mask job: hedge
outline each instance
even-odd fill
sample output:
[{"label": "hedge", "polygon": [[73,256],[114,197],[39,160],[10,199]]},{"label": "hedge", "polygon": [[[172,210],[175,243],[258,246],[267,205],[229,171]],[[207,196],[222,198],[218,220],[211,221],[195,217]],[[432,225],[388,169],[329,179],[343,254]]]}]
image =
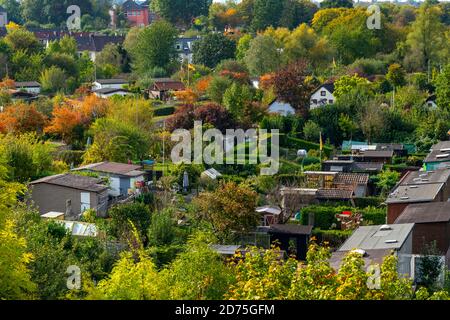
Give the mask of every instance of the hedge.
[{"label": "hedge", "polygon": [[156,117],[167,116],[172,115],[175,111],[175,107],[171,106],[166,106],[162,107],[154,109],[154,116]]},{"label": "hedge", "polygon": [[335,216],[340,213],[344,211],[349,211],[362,213],[363,221],[364,224],[378,225],[386,223],[386,208],[378,208],[370,206],[365,208],[354,208],[347,206],[318,205],[314,205],[303,208],[301,211],[301,221],[303,225],[308,225],[309,214],[314,214],[314,226],[323,230],[330,230],[333,224],[339,225]]},{"label": "hedge", "polygon": [[355,206],[359,208],[364,208],[370,206],[375,207],[379,207],[385,200],[384,198],[378,197],[361,197],[359,198],[354,198]]}]

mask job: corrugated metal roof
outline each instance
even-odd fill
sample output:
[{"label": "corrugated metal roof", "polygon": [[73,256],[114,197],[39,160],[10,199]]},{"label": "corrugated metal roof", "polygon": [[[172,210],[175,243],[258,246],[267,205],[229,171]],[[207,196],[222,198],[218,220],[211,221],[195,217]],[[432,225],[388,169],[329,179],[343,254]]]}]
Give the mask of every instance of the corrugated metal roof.
[{"label": "corrugated metal roof", "polygon": [[386,203],[405,203],[424,202],[433,201],[444,185],[443,183],[436,183],[432,184],[428,184],[406,185],[401,185],[396,188],[387,198]]},{"label": "corrugated metal roof", "polygon": [[395,222],[396,224],[403,223],[425,223],[446,222],[450,222],[450,202],[430,202],[432,203],[414,204],[409,204]]},{"label": "corrugated metal roof", "polygon": [[[408,237],[412,230],[414,225],[413,223],[406,224],[395,224],[382,226],[378,225],[374,226],[360,226],[341,247],[338,251],[349,251],[355,249],[369,250],[376,249],[397,249],[401,248],[403,244]],[[388,227],[387,231],[384,227]]]}]

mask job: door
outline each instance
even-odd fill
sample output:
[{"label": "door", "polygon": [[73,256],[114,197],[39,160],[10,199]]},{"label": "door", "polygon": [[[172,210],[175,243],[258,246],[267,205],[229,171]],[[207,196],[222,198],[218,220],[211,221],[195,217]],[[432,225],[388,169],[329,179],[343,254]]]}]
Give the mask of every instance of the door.
[{"label": "door", "polygon": [[81,213],[85,212],[85,211],[90,209],[90,193],[86,193],[82,192],[81,195]]}]

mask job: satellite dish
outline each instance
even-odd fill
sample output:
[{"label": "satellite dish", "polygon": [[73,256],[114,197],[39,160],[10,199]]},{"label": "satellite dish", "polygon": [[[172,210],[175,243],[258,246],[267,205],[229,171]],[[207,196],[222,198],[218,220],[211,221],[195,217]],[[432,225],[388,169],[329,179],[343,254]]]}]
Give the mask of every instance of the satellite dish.
[{"label": "satellite dish", "polygon": [[307,157],[307,151],[305,149],[301,149],[297,151],[297,157],[302,158],[303,158]]}]

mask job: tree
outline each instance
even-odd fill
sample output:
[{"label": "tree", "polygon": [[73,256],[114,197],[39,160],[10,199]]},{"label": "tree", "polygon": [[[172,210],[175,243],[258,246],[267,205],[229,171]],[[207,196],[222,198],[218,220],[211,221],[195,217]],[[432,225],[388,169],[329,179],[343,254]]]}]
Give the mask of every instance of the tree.
[{"label": "tree", "polygon": [[232,231],[242,232],[247,231],[256,226],[259,220],[259,216],[255,211],[257,194],[249,188],[245,186],[236,184],[232,182],[228,182],[220,185],[216,191],[212,192],[203,192],[194,200],[199,209],[199,217],[211,223],[214,232],[223,239],[230,235]]},{"label": "tree", "polygon": [[285,53],[290,62],[300,59],[308,59],[312,64],[316,68],[320,66],[324,67],[326,63],[330,61],[332,52],[326,40],[320,37],[315,33],[314,29],[310,28],[307,24],[303,23],[294,30],[290,34],[285,41]]},{"label": "tree", "polygon": [[431,66],[437,64],[439,60],[439,52],[445,47],[445,38],[444,27],[440,20],[441,12],[438,6],[433,6],[429,1],[425,1],[420,7],[416,20],[412,25],[411,30],[407,37],[407,43],[409,46],[409,53],[405,58],[405,63],[415,69],[426,70]]},{"label": "tree", "polygon": [[147,231],[151,223],[151,219],[152,217],[148,206],[142,203],[131,203],[129,204],[121,204],[115,206],[109,210],[109,215],[111,219],[110,226],[111,234],[115,236],[117,239],[124,240],[132,240],[135,235],[139,236],[139,239],[144,240],[147,234]]},{"label": "tree", "polygon": [[437,105],[442,109],[447,109],[447,111],[450,107],[450,64],[447,64],[442,71],[436,78],[435,83],[436,89]]},{"label": "tree", "polygon": [[264,74],[272,72],[277,70],[281,64],[281,56],[279,51],[273,38],[269,36],[264,35],[260,35],[250,41],[250,46],[245,55],[244,60],[252,76],[260,76]]},{"label": "tree", "polygon": [[52,119],[49,125],[45,128],[45,132],[60,135],[64,142],[69,144],[73,142],[76,136],[75,129],[82,124],[82,114],[71,106],[67,105],[62,105],[54,107],[52,114]]},{"label": "tree", "polygon": [[35,105],[28,105],[23,103],[19,103],[21,104],[12,105],[6,108],[0,115],[0,132],[5,133],[14,133],[19,134],[29,132],[37,132],[42,133],[46,122],[46,119],[44,115],[38,111],[36,109]]},{"label": "tree", "polygon": [[376,184],[379,189],[380,189],[382,194],[385,195],[389,193],[395,186],[399,180],[400,179],[400,175],[398,172],[389,170],[384,170],[384,171],[377,175],[376,178]]},{"label": "tree", "polygon": [[111,161],[124,163],[133,160],[141,160],[147,158],[150,147],[150,139],[147,133],[143,131],[134,125],[123,122],[119,120],[106,118],[100,118],[95,121],[90,128],[89,132],[93,137],[94,143],[88,149],[83,158],[86,164],[104,161]]},{"label": "tree", "polygon": [[[110,78],[116,75],[121,72],[123,59],[121,51],[119,46],[115,44],[109,43],[103,49],[96,57],[95,62],[100,72],[100,75],[106,78]],[[108,70],[113,70],[108,74],[104,74]]]},{"label": "tree", "polygon": [[252,102],[253,95],[249,87],[245,85],[238,85],[237,83],[233,83],[225,92],[223,98],[223,104],[228,111],[230,112],[234,119],[238,121],[242,119],[244,110],[248,104]]},{"label": "tree", "polygon": [[251,23],[251,27],[254,31],[258,31],[263,30],[270,26],[276,27],[279,25],[280,19],[283,9],[283,2],[278,0],[254,0],[253,9],[253,18]]},{"label": "tree", "polygon": [[215,102],[218,103],[222,103],[223,99],[223,96],[226,90],[232,85],[233,81],[227,77],[218,76],[214,76],[209,82],[207,93],[210,99]]},{"label": "tree", "polygon": [[252,35],[248,34],[245,34],[239,39],[236,50],[236,59],[239,61],[243,60],[247,52],[250,47],[250,44],[253,38]]},{"label": "tree", "polygon": [[21,23],[22,19],[20,9],[20,2],[16,0],[0,0],[0,4],[7,12],[9,22],[10,21],[12,21],[16,23]]},{"label": "tree", "polygon": [[394,63],[396,64],[391,64],[388,69],[388,73],[386,75],[386,79],[391,83],[394,88],[402,86],[405,84],[405,72],[401,66],[401,65]]},{"label": "tree", "polygon": [[208,67],[213,68],[223,60],[230,59],[234,58],[236,49],[236,45],[234,41],[231,40],[222,34],[215,33],[208,34],[200,40],[195,42],[193,46],[193,60],[195,64],[202,64]]},{"label": "tree", "polygon": [[167,209],[160,212],[152,214],[152,219],[148,231],[149,246],[162,246],[171,244],[175,240],[176,234],[176,222],[174,219],[172,210]]},{"label": "tree", "polygon": [[41,44],[32,32],[28,31],[24,28],[18,28],[8,31],[8,33],[4,39],[5,43],[14,51],[18,51],[22,50],[30,54],[38,53],[42,48]]},{"label": "tree", "polygon": [[191,1],[175,0],[156,0],[152,2],[152,8],[162,17],[175,24],[180,24],[189,25],[192,21],[193,18],[203,15],[207,17],[209,8],[213,0],[195,0]]},{"label": "tree", "polygon": [[55,93],[66,88],[66,75],[64,71],[56,66],[53,66],[48,69],[45,69],[42,73],[40,78],[40,82],[43,92],[51,93]]},{"label": "tree", "polygon": [[419,261],[419,278],[418,283],[425,286],[429,290],[435,291],[437,287],[437,283],[438,279],[442,272],[443,268],[443,262],[441,258],[441,252],[437,249],[436,245],[436,241],[425,245],[422,251],[422,256]]},{"label": "tree", "polygon": [[278,96],[281,100],[292,105],[300,115],[306,118],[309,110],[309,101],[313,88],[312,84],[308,82],[309,73],[307,63],[303,59],[290,64],[276,73],[274,79],[275,89]]},{"label": "tree", "polygon": [[[291,258],[286,261],[279,261],[280,249],[274,246],[267,250],[263,251],[255,247],[250,248],[249,252],[245,254],[245,258],[239,260],[232,265],[237,279],[236,283],[231,286],[227,295],[227,299],[234,300],[282,300],[286,299],[288,293],[298,265],[298,262]],[[236,257],[241,258],[241,254]]]},{"label": "tree", "polygon": [[351,0],[325,0],[320,3],[320,8],[352,8],[353,6],[353,1]]},{"label": "tree", "polygon": [[362,78],[355,74],[352,76],[345,75],[336,80],[334,84],[335,89],[333,93],[337,100],[338,99],[354,90],[356,88],[361,85],[367,84],[369,82],[364,78]]},{"label": "tree", "polygon": [[143,75],[156,67],[166,69],[174,62],[176,57],[176,53],[175,44],[177,33],[176,29],[169,23],[165,21],[158,21],[138,32],[136,45],[131,45],[130,50],[131,55],[134,59],[132,65],[134,69],[138,74]]},{"label": "tree", "polygon": [[310,120],[308,120],[305,124],[305,125],[303,129],[304,136],[306,140],[311,141],[317,142],[320,138],[321,130],[320,126],[314,122]]}]

